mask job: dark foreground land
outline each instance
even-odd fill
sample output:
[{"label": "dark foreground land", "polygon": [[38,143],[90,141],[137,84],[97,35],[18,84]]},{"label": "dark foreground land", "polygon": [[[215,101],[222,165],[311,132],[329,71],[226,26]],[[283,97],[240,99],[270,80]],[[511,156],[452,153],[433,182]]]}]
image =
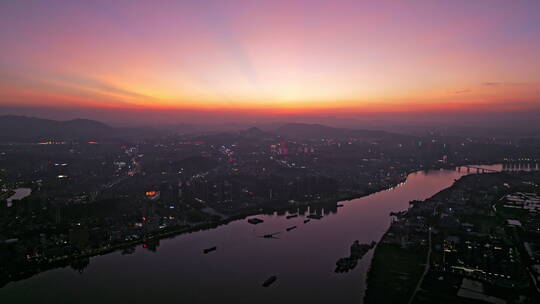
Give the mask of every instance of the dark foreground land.
[{"label": "dark foreground land", "polygon": [[540,255],[540,172],[501,172],[466,176],[456,181],[454,185],[423,201],[412,201],[409,210],[397,214],[391,226],[375,250],[367,281],[366,303],[539,303]]}]

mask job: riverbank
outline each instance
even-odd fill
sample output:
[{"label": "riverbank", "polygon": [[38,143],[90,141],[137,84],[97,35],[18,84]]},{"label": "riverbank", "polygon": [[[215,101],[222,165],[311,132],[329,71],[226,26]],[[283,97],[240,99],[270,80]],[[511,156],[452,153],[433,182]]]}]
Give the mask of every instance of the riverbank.
[{"label": "riverbank", "polygon": [[1,273],[0,288],[10,283],[27,279],[37,274],[53,269],[67,267],[75,262],[97,256],[104,255],[136,246],[152,241],[173,238],[183,234],[187,234],[216,228],[234,221],[246,219],[251,216],[284,212],[296,213],[301,209],[310,207],[316,209],[337,209],[338,202],[348,201],[366,196],[389,189],[405,181],[408,175],[413,172],[409,172],[390,183],[377,187],[373,187],[368,191],[364,191],[355,193],[349,192],[343,192],[331,198],[309,201],[284,202],[280,204],[275,204],[271,206],[258,206],[228,215],[224,218],[218,221],[201,223],[190,226],[186,226],[166,228],[150,234],[142,238],[108,244],[108,245],[97,249],[89,250],[85,250],[81,253],[64,255],[59,256],[28,265],[27,267],[17,267],[16,271]]},{"label": "riverbank", "polygon": [[[426,167],[419,170],[416,168],[405,172],[401,175],[395,175],[395,179],[381,182],[380,186],[371,188],[367,191],[352,193],[354,192],[343,192],[336,196],[323,200],[288,203],[290,202],[282,202],[278,205],[260,205],[231,214],[226,215],[229,217],[217,221],[200,223],[196,225],[167,228],[138,239],[111,244],[108,246],[89,251],[85,250],[83,254],[78,254],[61,256],[48,263],[44,263],[34,264],[27,268],[19,267],[14,272],[2,277],[8,280],[0,284],[6,284],[12,281],[17,281],[26,279],[34,275],[54,268],[65,267],[78,260],[106,254],[116,251],[136,246],[154,240],[173,238],[179,235],[192,233],[200,231],[213,229],[237,220],[241,220],[251,216],[276,213],[281,214],[287,211],[296,213],[300,210],[306,210],[310,207],[310,212],[320,212],[319,210],[323,209],[327,212],[336,212],[339,202],[365,197],[377,192],[388,190],[404,182],[411,173],[426,171]],[[202,254],[204,246],[200,248]],[[214,244],[208,244],[209,247]]]},{"label": "riverbank", "polygon": [[[529,281],[529,273],[536,272],[527,260],[532,251],[525,249],[524,242],[536,242],[537,220],[535,212],[530,213],[527,208],[520,209],[507,202],[508,198],[525,201],[526,194],[534,198],[540,174],[531,172],[513,173],[503,172],[463,176],[447,188],[422,201],[412,201],[412,207],[405,212],[399,212],[375,250],[366,281],[367,288],[364,297],[364,303],[454,303],[470,297],[513,303],[518,299],[524,303],[537,303],[538,295],[532,287],[534,282]],[[471,285],[477,286],[472,296],[469,291]],[[512,211],[510,215],[503,213],[503,209]]]},{"label": "riverbank", "polygon": [[[375,249],[367,275],[366,284],[366,291],[364,297],[364,304],[377,303],[408,303],[415,291],[415,288],[420,280],[424,272],[426,264],[426,256],[429,249],[427,242],[423,242],[422,238],[428,239],[428,231],[417,233],[416,237],[421,239],[420,242],[416,242],[415,246],[407,246],[408,238],[400,237],[400,229],[394,225],[390,225]],[[451,186],[441,190],[425,200],[427,201],[450,194],[455,186],[455,181]]]}]

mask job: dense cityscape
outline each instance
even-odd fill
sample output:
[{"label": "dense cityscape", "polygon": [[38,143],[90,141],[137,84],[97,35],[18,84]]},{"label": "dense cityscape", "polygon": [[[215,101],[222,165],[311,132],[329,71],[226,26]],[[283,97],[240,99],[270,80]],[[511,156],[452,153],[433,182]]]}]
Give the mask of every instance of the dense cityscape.
[{"label": "dense cityscape", "polygon": [[[538,142],[527,139],[517,140],[458,137],[430,132],[422,136],[404,135],[380,131],[352,130],[305,124],[286,124],[274,130],[264,131],[255,127],[236,131],[201,134],[182,134],[163,131],[140,137],[114,135],[90,137],[82,130],[89,122],[74,123],[71,135],[44,137],[29,131],[5,140],[0,147],[1,186],[0,231],[3,285],[27,278],[46,270],[67,266],[82,272],[91,263],[91,257],[119,250],[128,255],[138,245],[156,251],[160,239],[188,232],[213,228],[252,215],[277,212],[305,215],[308,220],[323,218],[321,212],[335,210],[341,201],[362,197],[403,183],[411,172],[453,168],[478,174],[460,180],[455,186],[423,202],[412,201],[409,211],[396,210],[395,220],[377,248],[369,281],[367,301],[377,303],[410,296],[419,302],[441,297],[438,285],[447,286],[465,276],[514,290],[513,296],[538,299],[531,289],[536,286],[538,269],[520,260],[535,261],[538,244],[526,236],[539,230],[535,207],[538,176],[531,173],[524,176],[520,170],[534,171],[538,169]],[[421,292],[412,296],[411,291],[421,272],[421,261],[428,250],[430,270],[423,278]],[[3,117],[17,124],[53,124],[58,122],[22,117]],[[494,173],[477,165],[504,162],[506,174]],[[399,276],[388,266],[390,256],[399,258],[396,267],[405,267]],[[520,213],[517,221],[506,200],[529,212]],[[388,281],[393,282],[395,295],[372,290],[387,288]],[[109,127],[96,122],[90,122],[95,130]],[[506,219],[512,228],[503,229]]]}]

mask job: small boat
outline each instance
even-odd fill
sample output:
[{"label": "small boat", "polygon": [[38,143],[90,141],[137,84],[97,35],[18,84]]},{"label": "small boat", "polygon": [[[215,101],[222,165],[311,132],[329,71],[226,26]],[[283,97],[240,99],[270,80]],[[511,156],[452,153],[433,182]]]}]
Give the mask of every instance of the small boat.
[{"label": "small boat", "polygon": [[311,221],[309,220],[311,219],[306,219],[305,221],[304,219],[304,224],[305,224]]},{"label": "small boat", "polygon": [[290,215],[285,218],[288,219],[299,217],[298,216],[298,214],[292,214],[294,215]]},{"label": "small boat", "polygon": [[309,219],[315,219],[320,220],[323,216],[315,214],[312,214],[307,216]]},{"label": "small boat", "polygon": [[215,246],[213,247],[211,247],[203,250],[203,253],[206,254],[213,251],[217,250],[217,247]]},{"label": "small boat", "polygon": [[264,221],[258,218],[250,218],[252,219],[248,219],[248,223],[255,225],[260,224],[258,223],[263,223]]},{"label": "small boat", "polygon": [[345,206],[342,204],[338,204],[337,207],[339,208]]},{"label": "small boat", "polygon": [[277,277],[276,276],[272,276],[270,277],[266,280],[264,282],[262,285],[263,287],[267,287],[274,283],[277,279]]},{"label": "small boat", "polygon": [[135,247],[126,247],[128,248],[124,248],[121,253],[122,255],[129,254],[133,254],[135,251]]},{"label": "small boat", "polygon": [[269,238],[268,239],[272,238],[276,238],[277,239],[276,235],[280,234],[280,232],[275,232],[277,233],[266,234],[261,237],[265,238]]},{"label": "small boat", "polygon": [[285,229],[287,230],[285,231],[290,231],[296,229],[297,227],[298,226],[293,226]]}]

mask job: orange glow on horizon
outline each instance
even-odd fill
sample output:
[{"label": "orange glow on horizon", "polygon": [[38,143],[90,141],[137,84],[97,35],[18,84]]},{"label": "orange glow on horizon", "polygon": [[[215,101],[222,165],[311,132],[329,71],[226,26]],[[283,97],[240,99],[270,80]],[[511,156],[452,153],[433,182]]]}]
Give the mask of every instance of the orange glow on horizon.
[{"label": "orange glow on horizon", "polygon": [[[203,8],[194,1],[156,5],[133,3],[125,6],[97,1],[90,6],[72,0],[48,5],[36,3],[29,9],[23,2],[0,3],[0,19],[10,26],[0,31],[3,50],[0,54],[0,106],[93,108],[98,109],[214,111],[270,115],[314,114],[329,113],[336,114],[484,109],[489,110],[527,109],[540,107],[540,26],[536,12],[539,5],[535,2],[518,4],[465,1],[450,7],[441,2],[414,3],[341,1],[335,4],[316,1],[272,1],[268,3],[217,1]],[[105,6],[111,14],[101,14]],[[510,8],[514,15],[507,16]],[[144,12],[145,20],[139,18]]]}]

